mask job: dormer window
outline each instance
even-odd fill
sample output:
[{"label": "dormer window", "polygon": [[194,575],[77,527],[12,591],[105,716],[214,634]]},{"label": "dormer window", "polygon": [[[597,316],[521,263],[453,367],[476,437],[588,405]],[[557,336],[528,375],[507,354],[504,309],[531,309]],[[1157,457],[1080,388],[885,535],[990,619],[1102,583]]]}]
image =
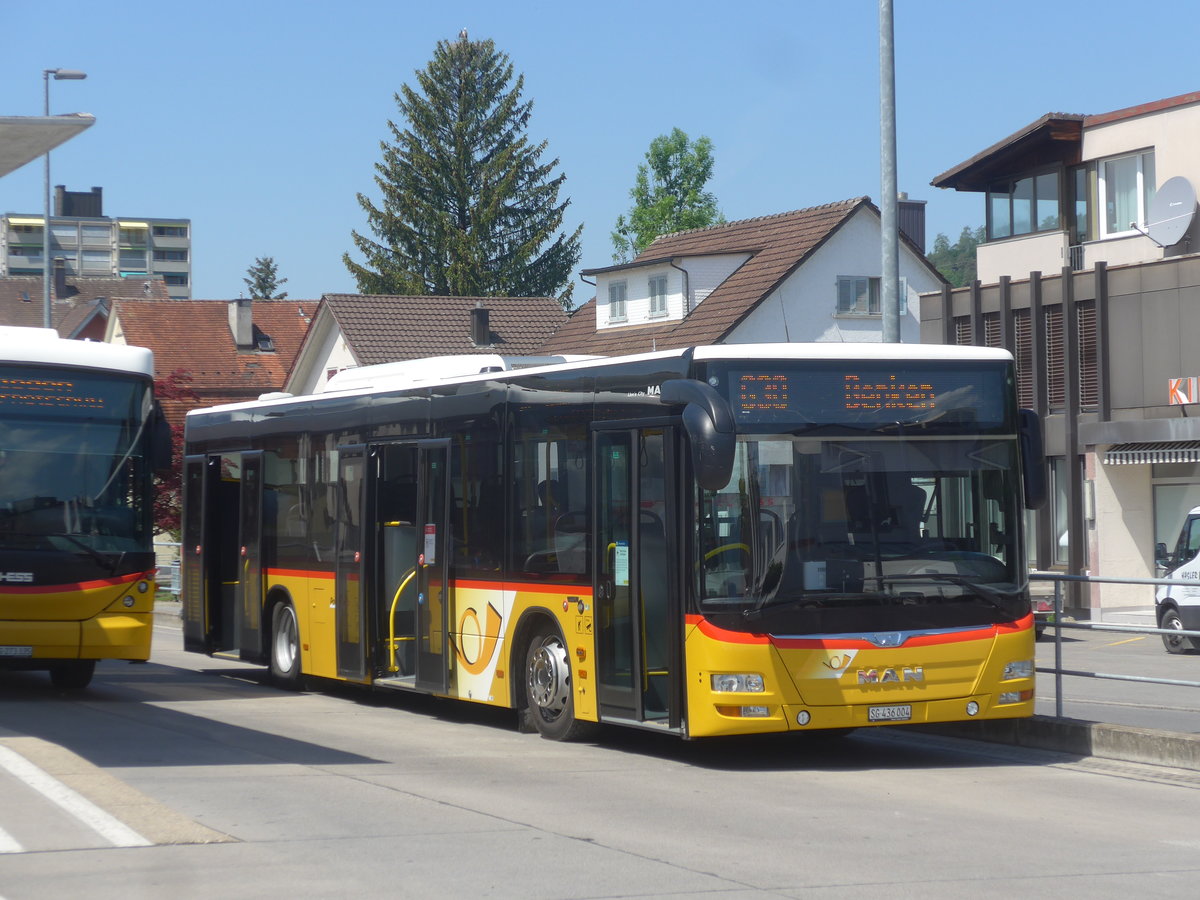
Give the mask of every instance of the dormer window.
[{"label": "dormer window", "polygon": [[1057,170],[995,183],[987,192],[987,239],[990,241],[1040,232],[1061,230],[1059,175]]},{"label": "dormer window", "polygon": [[609,322],[627,321],[626,282],[618,281],[608,284],[609,316]]},{"label": "dormer window", "polygon": [[667,315],[667,275],[657,275],[649,278],[649,316],[654,317],[659,317]]}]

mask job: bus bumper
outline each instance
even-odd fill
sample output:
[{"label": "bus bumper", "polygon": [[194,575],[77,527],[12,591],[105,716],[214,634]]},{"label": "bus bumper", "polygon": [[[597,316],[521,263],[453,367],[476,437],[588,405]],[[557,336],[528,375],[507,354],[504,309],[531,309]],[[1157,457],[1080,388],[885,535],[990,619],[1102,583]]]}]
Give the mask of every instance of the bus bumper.
[{"label": "bus bumper", "polygon": [[99,659],[144,660],[149,659],[152,627],[152,613],[101,613],[85,621],[0,621],[0,633],[3,637],[0,647],[0,662],[7,661],[17,665],[29,660]]},{"label": "bus bumper", "polygon": [[[996,705],[992,694],[928,701],[911,701],[898,698],[870,705],[814,706],[799,704],[780,704],[761,706],[714,705],[711,713],[698,719],[694,714],[689,724],[689,735],[693,738],[726,735],[811,731],[911,724],[925,724],[1030,717],[1034,711],[1034,699]],[[753,703],[752,695],[742,695],[743,699]]]}]

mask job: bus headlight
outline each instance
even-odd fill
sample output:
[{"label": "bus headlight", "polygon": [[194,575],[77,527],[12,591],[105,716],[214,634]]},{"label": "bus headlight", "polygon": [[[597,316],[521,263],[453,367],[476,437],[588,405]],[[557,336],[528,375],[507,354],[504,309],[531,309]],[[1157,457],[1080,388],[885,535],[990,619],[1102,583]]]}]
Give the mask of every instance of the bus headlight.
[{"label": "bus headlight", "polygon": [[1010,662],[1005,665],[1003,673],[1003,680],[1021,679],[1025,679],[1033,677],[1034,671],[1034,660],[1024,660],[1022,661]]},{"label": "bus headlight", "polygon": [[758,693],[764,691],[764,681],[762,675],[745,673],[746,674],[711,674],[711,687],[714,692],[729,693]]}]

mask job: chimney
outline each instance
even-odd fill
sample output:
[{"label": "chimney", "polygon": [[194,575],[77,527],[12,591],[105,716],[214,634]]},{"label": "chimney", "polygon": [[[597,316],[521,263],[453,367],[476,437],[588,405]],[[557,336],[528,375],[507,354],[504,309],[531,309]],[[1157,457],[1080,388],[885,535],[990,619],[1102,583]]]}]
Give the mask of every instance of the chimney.
[{"label": "chimney", "polygon": [[925,211],[926,201],[910,200],[906,192],[900,192],[898,199],[897,216],[899,230],[918,247],[921,253],[925,254]]},{"label": "chimney", "polygon": [[237,349],[253,349],[254,345],[252,313],[252,299],[240,298],[229,302],[228,313],[229,325]]},{"label": "chimney", "polygon": [[489,310],[483,306],[483,301],[477,301],[476,306],[471,311],[471,340],[476,347],[491,346],[490,315]]},{"label": "chimney", "polygon": [[53,261],[53,272],[52,295],[55,299],[61,300],[66,298],[67,291],[66,276],[66,261],[62,258],[55,258]]}]

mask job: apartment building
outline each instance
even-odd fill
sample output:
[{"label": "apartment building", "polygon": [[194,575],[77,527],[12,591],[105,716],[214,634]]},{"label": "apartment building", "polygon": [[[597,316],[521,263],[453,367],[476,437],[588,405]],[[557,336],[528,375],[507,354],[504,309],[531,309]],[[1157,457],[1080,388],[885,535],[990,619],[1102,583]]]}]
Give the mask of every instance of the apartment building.
[{"label": "apartment building", "polygon": [[[55,188],[50,227],[50,255],[52,261],[61,259],[68,276],[117,276],[121,277],[162,276],[172,299],[191,299],[191,222],[186,218],[108,217],[103,214],[102,187],[93,187],[90,192],[73,192],[60,185]],[[0,275],[41,275],[44,271],[43,248],[44,214],[0,213]]]},{"label": "apartment building", "polygon": [[[1187,510],[1200,504],[1200,252],[1195,186],[1200,185],[1200,91],[1097,115],[1049,113],[935,178],[933,186],[981,194],[987,237],[977,250],[978,280],[971,286],[921,297],[922,342],[1005,346],[1016,354],[1021,402],[1044,416],[1052,501],[1035,516],[1030,564],[1041,569],[1123,578],[1155,576],[1155,543],[1172,543]],[[1077,613],[1102,618],[1104,610],[1153,604],[1153,588],[1127,585],[1074,586],[1069,601]]]}]

